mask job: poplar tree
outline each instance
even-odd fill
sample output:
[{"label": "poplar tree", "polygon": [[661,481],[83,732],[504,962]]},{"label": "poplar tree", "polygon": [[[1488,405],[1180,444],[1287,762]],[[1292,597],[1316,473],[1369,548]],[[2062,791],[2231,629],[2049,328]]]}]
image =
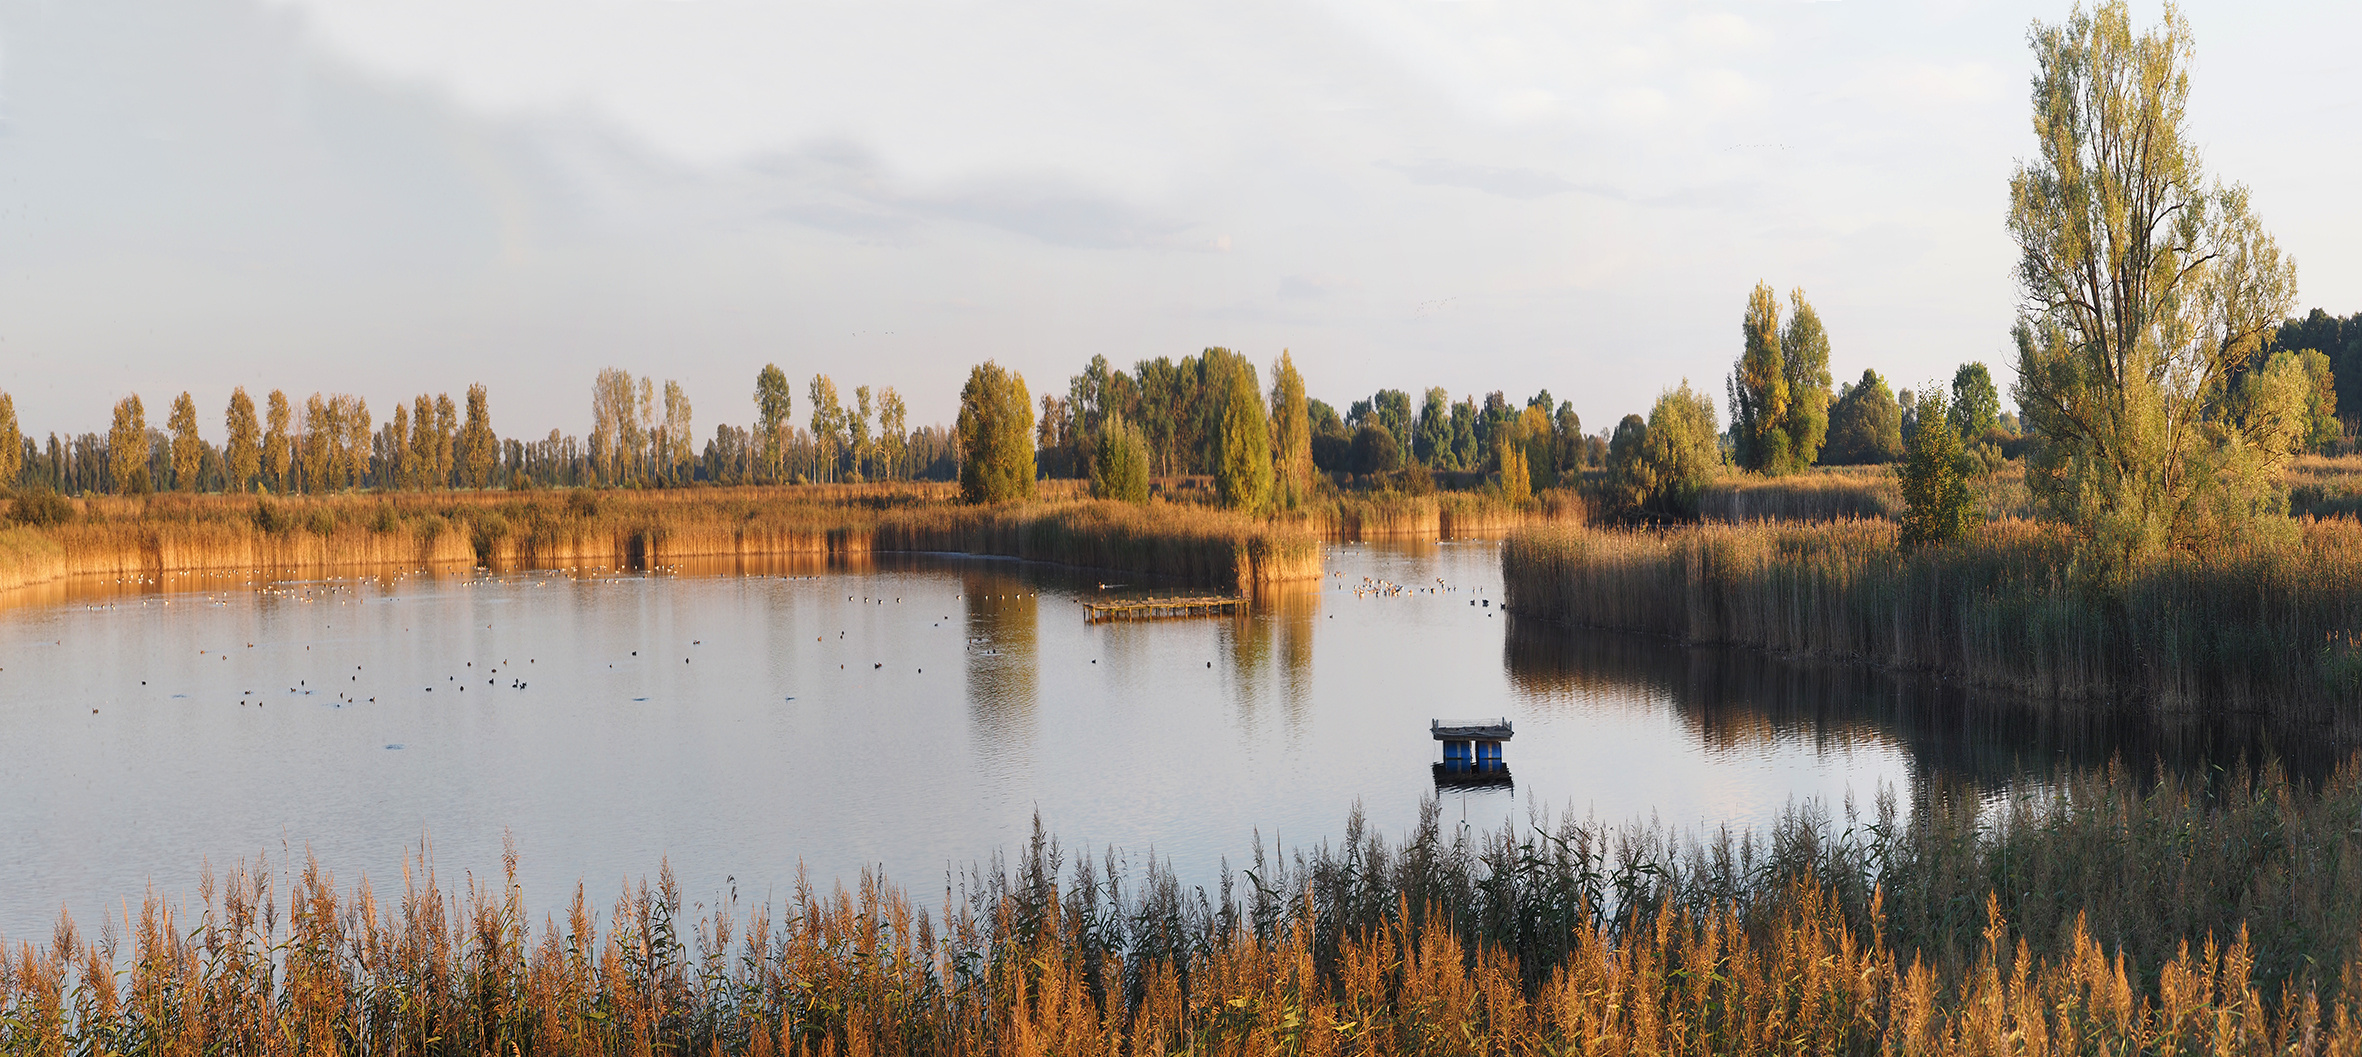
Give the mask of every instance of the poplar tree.
[{"label": "poplar tree", "polygon": [[170,448],[175,490],[183,492],[196,491],[203,464],[204,444],[198,432],[197,412],[190,394],[185,391],[174,400],[169,413],[167,427],[172,435]]},{"label": "poplar tree", "polygon": [[1900,475],[1900,488],[1905,507],[1900,519],[1900,542],[1907,548],[1948,543],[1964,537],[1979,517],[1969,479],[1974,468],[1958,431],[1943,388],[1930,384],[1918,395],[1916,423],[1909,439],[1909,451]]},{"label": "poplar tree", "polygon": [[150,448],[143,406],[139,397],[134,393],[115,404],[108,440],[109,465],[116,494],[144,494],[151,490],[149,467]]},{"label": "poplar tree", "polygon": [[1223,504],[1250,514],[1264,513],[1272,502],[1273,464],[1269,417],[1252,364],[1239,357],[1228,367],[1230,374],[1219,434],[1220,446],[1216,487]]},{"label": "poplar tree", "polygon": [[2295,298],[2295,269],[2251,211],[2246,188],[2208,179],[2185,127],[2194,49],[2187,21],[2169,5],[2158,28],[2135,36],[2126,4],[2108,0],[2059,24],[2037,23],[2031,36],[2035,65],[2031,95],[2038,153],[2012,176],[2008,227],[2022,252],[2016,274],[2026,314],[2018,329],[2018,405],[2037,443],[2026,468],[2029,490],[2078,527],[2104,566],[2119,570],[2162,549],[2233,538],[2255,511],[2248,492],[2276,456],[2224,415],[2227,377],[2251,362]]},{"label": "poplar tree", "polygon": [[489,486],[498,455],[498,438],[491,425],[488,404],[488,392],[485,386],[479,383],[470,385],[466,397],[466,418],[461,437],[461,448],[464,453],[461,468],[469,487],[481,489]]},{"label": "poplar tree", "polygon": [[756,378],[755,398],[758,414],[758,430],[762,462],[767,482],[776,483],[782,479],[784,454],[792,416],[792,390],[786,375],[774,364],[766,364]]},{"label": "poplar tree", "polygon": [[456,466],[456,442],[459,424],[457,408],[446,392],[437,395],[434,406],[434,454],[433,469],[437,488],[449,488],[454,481]]},{"label": "poplar tree", "polygon": [[955,426],[961,456],[960,481],[963,500],[972,503],[990,503],[1031,497],[1035,476],[1031,399],[1021,375],[1007,371],[991,360],[974,367],[961,395],[961,410]]},{"label": "poplar tree", "polygon": [[391,463],[387,469],[395,488],[405,490],[415,489],[415,460],[410,456],[411,434],[408,405],[397,401],[393,418],[388,426],[388,457]]},{"label": "poplar tree", "polygon": [[849,446],[852,455],[855,480],[867,480],[867,463],[871,454],[871,418],[873,413],[871,391],[868,386],[859,386],[854,391],[855,401],[846,419]]},{"label": "poplar tree", "polygon": [[1742,322],[1743,351],[1727,384],[1737,464],[1745,469],[1772,474],[1786,473],[1790,466],[1791,454],[1788,432],[1789,394],[1779,327],[1779,306],[1771,286],[1760,281],[1751,293]]},{"label": "poplar tree", "polygon": [[1274,368],[1274,382],[1271,399],[1275,505],[1282,509],[1294,510],[1310,499],[1312,490],[1311,432],[1304,381],[1284,349]]},{"label": "poplar tree", "polygon": [[880,458],[885,466],[887,479],[898,479],[905,474],[903,462],[907,448],[907,409],[904,400],[892,386],[881,389],[879,412],[880,435],[879,440]]},{"label": "poplar tree", "polygon": [[1098,497],[1139,504],[1146,502],[1150,494],[1148,456],[1145,442],[1138,430],[1125,421],[1120,414],[1111,413],[1102,420],[1094,449],[1090,471],[1093,494]]},{"label": "poplar tree", "polygon": [[[826,374],[815,374],[808,385],[810,431],[820,465],[816,467],[815,479],[835,480],[838,454],[842,446],[841,437],[844,415],[834,381]],[[1029,405],[1026,416],[1030,425],[1031,415]]]},{"label": "poplar tree", "polygon": [[301,489],[307,493],[316,493],[333,488],[330,478],[335,460],[335,448],[341,432],[334,421],[332,405],[318,392],[306,399],[299,425],[301,437],[299,462],[302,478]]},{"label": "poplar tree", "polygon": [[261,469],[261,431],[254,404],[242,386],[233,390],[225,415],[225,493],[243,493],[251,488]]},{"label": "poplar tree", "polygon": [[1790,316],[1781,334],[1779,349],[1789,404],[1781,425],[1787,436],[1788,469],[1801,469],[1817,462],[1828,432],[1832,379],[1829,367],[1830,343],[1822,323],[1800,287],[1790,291]]},{"label": "poplar tree", "polygon": [[284,495],[290,490],[293,447],[290,435],[291,417],[290,404],[283,391],[275,389],[266,398],[267,429],[261,454],[264,466],[269,475],[271,490]]},{"label": "poplar tree", "polygon": [[22,474],[24,443],[10,394],[0,390],[0,490],[13,490]]},{"label": "poplar tree", "polygon": [[439,487],[441,483],[434,479],[435,468],[434,403],[430,396],[422,393],[415,398],[411,418],[409,449],[407,453],[408,475],[412,487],[423,489]]}]

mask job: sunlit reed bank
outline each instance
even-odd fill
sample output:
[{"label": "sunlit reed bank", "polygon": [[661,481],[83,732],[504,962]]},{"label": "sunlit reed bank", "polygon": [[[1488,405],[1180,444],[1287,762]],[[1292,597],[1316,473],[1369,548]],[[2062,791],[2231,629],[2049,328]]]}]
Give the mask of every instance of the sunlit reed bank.
[{"label": "sunlit reed bank", "polygon": [[2064,525],[2024,521],[1994,522],[1960,544],[1903,551],[1889,522],[1857,521],[1811,525],[1705,525],[1666,531],[1527,529],[1509,537],[1502,556],[1506,603],[1521,615],[1580,625],[1655,633],[1690,643],[1729,644],[1930,671],[1965,682],[2045,698],[2134,700],[2160,711],[2251,712],[2310,722],[2352,722],[2350,705],[2362,690],[2362,525],[2342,519],[2302,522],[2298,540],[2282,545],[2256,542],[2208,555],[2175,554],[2152,561],[2120,583],[2090,583],[2071,572],[2073,541]]},{"label": "sunlit reed bank", "polygon": [[1386,539],[1460,539],[1498,536],[1516,528],[1537,524],[1582,524],[1588,519],[1588,508],[1583,498],[1571,490],[1551,489],[1520,503],[1486,492],[1430,492],[1422,494],[1391,492],[1339,492],[1311,504],[1303,515],[1305,522],[1337,541],[1355,541]]},{"label": "sunlit reed bank", "polygon": [[1415,831],[1389,842],[1351,819],[1342,842],[1267,858],[1209,888],[1184,885],[1164,866],[1065,853],[1039,835],[1018,856],[954,876],[937,902],[870,876],[826,894],[800,883],[785,904],[743,908],[681,891],[668,872],[597,910],[581,889],[561,916],[535,917],[510,876],[446,884],[425,865],[406,870],[398,893],[342,884],[315,863],[285,881],[256,868],[204,879],[199,906],[155,899],[97,930],[63,919],[45,944],[0,945],[0,1053],[509,1054],[1162,1054],[2334,1053],[2362,1047],[2362,969],[2354,944],[2362,913],[2362,793],[2351,765],[2317,788],[2238,769],[2199,786],[2098,771],[1999,807],[1933,789],[1905,816],[1887,799],[1867,818],[1796,809],[1762,837],[1683,837],[1659,828],[1541,818],[1486,833],[1445,824],[1431,801]]},{"label": "sunlit reed bank", "polygon": [[73,516],[55,525],[0,529],[0,591],[76,576],[145,577],[192,571],[316,571],[355,567],[644,568],[697,559],[851,555],[900,549],[1004,555],[1176,577],[1212,586],[1237,587],[1319,575],[1319,543],[1309,530],[1215,509],[1158,503],[1143,507],[1076,499],[980,507],[955,504],[947,485],[900,484],[662,491],[353,495],[290,499],[168,495],[73,500]]},{"label": "sunlit reed bank", "polygon": [[[1743,524],[1757,521],[1806,522],[1896,517],[1905,507],[1895,467],[1886,465],[1815,468],[1805,472],[1776,476],[1731,473],[1704,486],[1699,497],[1699,516],[1708,521]],[[2034,518],[2040,513],[2026,485],[2023,462],[2010,462],[1976,479],[1977,502],[1986,518]]]}]

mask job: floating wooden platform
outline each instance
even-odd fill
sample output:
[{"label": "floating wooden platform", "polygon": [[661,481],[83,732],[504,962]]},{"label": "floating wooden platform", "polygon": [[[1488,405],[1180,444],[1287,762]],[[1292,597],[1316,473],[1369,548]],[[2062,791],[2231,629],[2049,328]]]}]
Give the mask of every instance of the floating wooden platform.
[{"label": "floating wooden platform", "polygon": [[1205,596],[1135,599],[1083,603],[1091,621],[1127,619],[1153,619],[1234,613],[1245,604],[1242,598]]}]

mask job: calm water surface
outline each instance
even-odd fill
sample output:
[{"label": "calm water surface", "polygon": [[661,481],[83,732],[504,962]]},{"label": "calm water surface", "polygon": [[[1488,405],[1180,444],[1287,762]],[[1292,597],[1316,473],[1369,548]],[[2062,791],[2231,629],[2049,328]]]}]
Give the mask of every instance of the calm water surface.
[{"label": "calm water surface", "polygon": [[1325,582],[1265,597],[1247,617],[1089,624],[1081,600],[1157,590],[1151,583],[1100,588],[1107,574],[998,560],[918,557],[849,569],[786,566],[740,574],[412,576],[256,584],[229,578],[86,586],[66,601],[0,610],[0,936],[42,938],[65,906],[86,926],[155,890],[190,897],[202,864],[318,859],[342,878],[398,879],[404,855],[428,845],[444,879],[498,871],[504,835],[515,840],[530,907],[558,913],[580,879],[600,903],[669,860],[691,898],[783,894],[803,867],[822,885],[876,866],[923,895],[957,868],[1020,845],[1036,816],[1064,842],[1171,860],[1184,878],[1205,879],[1265,843],[1309,844],[1334,836],[1357,803],[1383,833],[1405,830],[1433,788],[1430,718],[1510,717],[1513,790],[1441,793],[1446,813],[1486,826],[1537,808],[1700,827],[1760,824],[1797,799],[1839,800],[1948,775],[1991,786],[2143,744],[2000,719],[1960,694],[1887,676],[1516,622],[1500,614],[1497,544],[1332,547]]}]

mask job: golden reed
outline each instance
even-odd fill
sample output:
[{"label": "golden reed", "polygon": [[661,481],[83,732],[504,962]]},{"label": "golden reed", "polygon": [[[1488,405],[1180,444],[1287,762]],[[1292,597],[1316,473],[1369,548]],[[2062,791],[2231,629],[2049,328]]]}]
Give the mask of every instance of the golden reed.
[{"label": "golden reed", "polygon": [[902,484],[658,491],[409,494],[308,497],[160,496],[77,500],[75,517],[62,525],[0,529],[0,592],[83,576],[150,579],[182,572],[303,572],[365,567],[644,568],[688,560],[863,555],[874,552],[919,550],[991,554],[1172,576],[1211,586],[1244,588],[1319,576],[1319,540],[1302,526],[1266,522],[1206,507],[1153,503],[1145,508],[1070,497],[988,507],[958,505],[948,485]]},{"label": "golden reed", "polygon": [[[1432,804],[1398,845],[1366,833],[1356,817],[1342,840],[1271,862],[1259,847],[1249,886],[1188,887],[1152,863],[1144,879],[1036,837],[1012,865],[955,876],[933,909],[874,874],[823,894],[801,879],[784,905],[693,910],[668,870],[598,909],[579,886],[560,916],[535,920],[519,893],[512,852],[504,876],[447,885],[424,863],[407,866],[398,891],[342,885],[314,861],[283,881],[256,867],[205,877],[193,908],[151,899],[93,939],[64,917],[45,944],[0,945],[0,1054],[740,1055],[1555,1054],[2348,1054],[2362,1052],[2362,963],[2355,960],[2357,789],[2352,765],[2316,787],[2245,769],[2196,783],[2092,773],[1993,816],[1973,790],[1930,791],[1906,821],[1883,799],[1875,824],[1791,811],[1765,839],[1682,841],[1657,830],[1547,820],[1471,835]],[[1939,869],[1953,874],[1936,888],[1907,882]]]},{"label": "golden reed", "polygon": [[2135,701],[2164,712],[2233,711],[2317,723],[2351,723],[2362,680],[2362,525],[2350,519],[2300,520],[2298,538],[2282,546],[2260,541],[2204,555],[2180,554],[2152,561],[2120,582],[2097,583],[2074,572],[2075,540],[2062,524],[2011,519],[1988,523],[1962,543],[1904,552],[1889,521],[1859,520],[1801,524],[1698,525],[1664,530],[1527,529],[1509,536],[1502,555],[1506,604],[1517,614],[1571,624],[1664,635],[1687,643],[1726,644],[1938,673],[1948,678],[2047,699]]}]

